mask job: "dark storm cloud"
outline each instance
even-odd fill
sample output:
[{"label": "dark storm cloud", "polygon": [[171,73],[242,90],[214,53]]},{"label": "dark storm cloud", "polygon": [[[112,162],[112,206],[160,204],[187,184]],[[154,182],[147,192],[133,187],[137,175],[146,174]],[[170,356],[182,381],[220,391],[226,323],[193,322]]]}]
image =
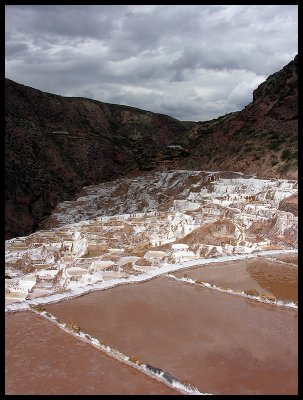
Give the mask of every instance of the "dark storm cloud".
[{"label": "dark storm cloud", "polygon": [[8,60],[12,58],[18,57],[18,55],[24,54],[27,50],[28,52],[28,46],[26,43],[18,42],[20,43],[10,42],[6,42],[5,53],[6,53],[6,57]]},{"label": "dark storm cloud", "polygon": [[69,96],[84,96],[107,102],[129,105],[170,115],[183,120],[207,120],[242,108],[252,100],[252,91],[271,74],[277,71],[293,59],[297,52],[297,6],[278,5],[256,6],[152,5],[134,6],[118,5],[14,6],[6,6],[6,76],[18,82],[49,92]]},{"label": "dark storm cloud", "polygon": [[21,24],[21,27],[17,28],[20,34],[40,36],[36,39],[43,38],[47,41],[49,36],[57,37],[76,38],[90,38],[106,37],[113,29],[114,20],[111,15],[111,10],[116,11],[110,6],[103,6],[104,8],[100,9],[100,6],[60,6],[39,5],[35,6],[6,6],[6,14],[9,19],[7,29],[15,31],[15,27],[10,25]]}]

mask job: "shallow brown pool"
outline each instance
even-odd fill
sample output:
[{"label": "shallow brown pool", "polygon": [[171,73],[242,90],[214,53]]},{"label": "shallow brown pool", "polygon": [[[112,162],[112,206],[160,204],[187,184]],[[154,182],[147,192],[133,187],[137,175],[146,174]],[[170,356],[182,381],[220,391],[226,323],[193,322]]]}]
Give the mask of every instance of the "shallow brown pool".
[{"label": "shallow brown pool", "polygon": [[297,314],[295,310],[274,306],[192,285],[167,278],[160,277],[144,283],[122,285],[115,288],[88,294],[78,298],[46,306],[47,310],[62,320],[73,319],[83,330],[98,338],[102,339],[110,345],[128,355],[167,371],[176,377],[197,386],[201,392],[217,394],[296,394],[298,377],[297,368]]},{"label": "shallow brown pool", "polygon": [[298,265],[298,254],[296,253],[281,253],[281,254],[270,256],[272,257],[285,262],[294,264]]},{"label": "shallow brown pool", "polygon": [[253,288],[261,294],[271,294],[280,299],[298,302],[298,268],[292,265],[284,264],[262,257],[236,261],[231,261],[224,263],[217,263],[207,264],[203,266],[199,266],[174,273],[174,276],[181,277],[185,274],[192,279],[198,279],[221,287],[244,290]]},{"label": "shallow brown pool", "polygon": [[125,394],[136,395],[140,394],[157,395],[171,395],[180,394],[164,384],[145,375],[139,371],[116,360],[102,352],[64,332],[51,323],[29,312],[6,314],[5,319],[5,395],[19,394],[23,395],[38,394],[44,395],[51,394],[85,394],[89,395],[100,394]]}]

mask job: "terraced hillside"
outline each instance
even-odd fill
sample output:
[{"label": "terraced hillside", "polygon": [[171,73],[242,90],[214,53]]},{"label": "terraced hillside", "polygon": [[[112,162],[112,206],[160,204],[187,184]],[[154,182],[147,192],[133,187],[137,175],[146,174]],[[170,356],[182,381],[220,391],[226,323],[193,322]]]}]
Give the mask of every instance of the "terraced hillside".
[{"label": "terraced hillside", "polygon": [[111,182],[84,188],[80,196],[74,201],[60,203],[51,216],[45,221],[43,229],[25,237],[16,238],[6,241],[6,296],[8,303],[38,297],[113,279],[125,279],[152,271],[158,274],[164,264],[174,264],[213,257],[252,254],[257,251],[270,250],[296,249],[298,218],[293,212],[281,210],[279,204],[297,196],[297,180],[259,179],[237,173],[177,170],[164,172],[150,172],[133,179],[123,178]]},{"label": "terraced hillside", "polygon": [[5,280],[6,342],[6,394],[165,394],[169,395],[216,394],[298,394],[298,250],[297,181],[284,179],[260,179],[240,173],[221,171],[168,170],[160,172],[148,172],[132,178],[120,178],[114,181],[85,187],[76,200],[59,203],[50,217],[44,221],[42,229],[28,236],[6,240]]},{"label": "terraced hillside", "polygon": [[39,228],[39,223],[49,216],[59,202],[71,200],[83,186],[98,184],[137,172],[149,170],[176,169],[235,170],[264,177],[297,179],[297,137],[298,133],[297,78],[298,56],[280,71],[272,75],[253,92],[253,100],[244,110],[223,116],[215,120],[202,122],[180,121],[168,116],[125,106],[110,104],[83,98],[68,98],[43,92],[5,79],[5,116],[6,120],[5,135],[5,217],[6,239],[31,233]]}]

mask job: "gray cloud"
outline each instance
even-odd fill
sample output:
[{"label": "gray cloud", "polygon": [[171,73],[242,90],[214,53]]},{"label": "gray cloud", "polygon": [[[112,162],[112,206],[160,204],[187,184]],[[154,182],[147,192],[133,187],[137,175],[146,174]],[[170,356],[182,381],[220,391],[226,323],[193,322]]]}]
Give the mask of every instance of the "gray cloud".
[{"label": "gray cloud", "polygon": [[18,56],[25,55],[23,54],[29,50],[29,49],[28,45],[25,43],[19,42],[8,41],[6,42],[5,51],[7,60],[17,58]]},{"label": "gray cloud", "polygon": [[240,110],[252,100],[252,91],[271,74],[277,71],[293,59],[297,52],[298,32],[297,5],[245,5],[241,6],[171,5],[132,6],[119,5],[52,5],[7,5],[5,17],[6,45],[6,76],[18,82],[46,91],[66,96],[78,96],[89,97],[106,102],[129,105],[156,112],[164,113],[183,120],[208,120],[232,111]]}]

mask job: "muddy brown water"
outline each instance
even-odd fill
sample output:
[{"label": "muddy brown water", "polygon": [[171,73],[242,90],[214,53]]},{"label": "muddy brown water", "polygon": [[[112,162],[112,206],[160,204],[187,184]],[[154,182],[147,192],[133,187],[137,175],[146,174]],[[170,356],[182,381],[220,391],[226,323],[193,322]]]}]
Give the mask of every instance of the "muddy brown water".
[{"label": "muddy brown water", "polygon": [[298,268],[292,265],[284,264],[268,259],[259,256],[258,258],[235,261],[231,261],[224,263],[214,263],[187,269],[174,273],[174,276],[181,277],[185,274],[190,278],[195,279],[214,284],[220,287],[243,290],[248,289],[255,289],[261,294],[273,294],[278,299],[298,302]]},{"label": "muddy brown water", "polygon": [[164,384],[147,376],[139,371],[120,362],[100,351],[61,330],[50,322],[43,319],[30,312],[21,312],[12,314],[6,314],[5,319],[5,395],[19,394],[23,395],[38,394],[44,395],[51,394],[86,394],[90,395],[99,394],[124,394],[136,395],[140,394],[157,395],[175,395],[180,393],[170,388]]},{"label": "muddy brown water", "polygon": [[297,323],[297,314],[295,310],[283,308],[177,281],[164,277],[159,277],[148,282],[124,285],[103,291],[93,292],[81,297],[46,306],[47,310],[64,321],[72,319],[86,332],[103,340],[110,345],[128,355],[167,371],[177,378],[193,384],[202,392],[217,394],[296,394],[298,377],[297,366],[297,344],[298,340]]}]

